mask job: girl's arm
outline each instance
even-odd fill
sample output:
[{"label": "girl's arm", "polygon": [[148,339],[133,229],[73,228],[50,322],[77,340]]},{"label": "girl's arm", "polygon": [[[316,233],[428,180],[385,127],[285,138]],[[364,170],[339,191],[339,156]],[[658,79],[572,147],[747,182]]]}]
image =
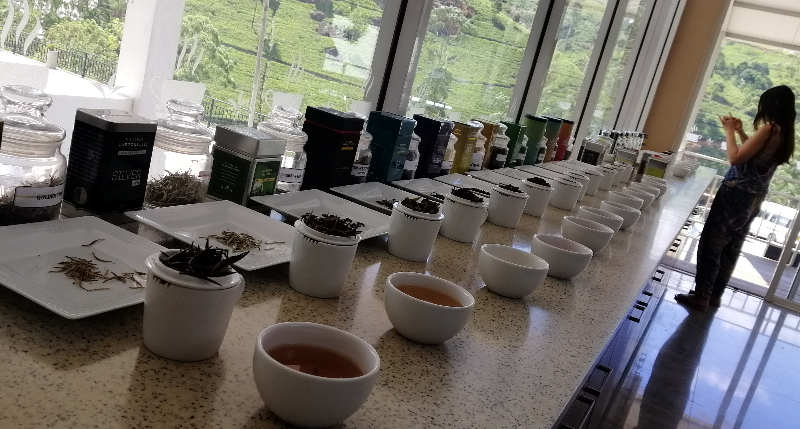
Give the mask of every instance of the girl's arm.
[{"label": "girl's arm", "polygon": [[[745,139],[741,146],[737,146],[734,128],[732,124],[729,126],[724,123],[726,134],[726,144],[728,160],[733,165],[738,165],[743,164],[764,148],[772,134],[772,125],[768,124],[761,127],[751,136]],[[745,133],[744,137],[747,137]]]}]

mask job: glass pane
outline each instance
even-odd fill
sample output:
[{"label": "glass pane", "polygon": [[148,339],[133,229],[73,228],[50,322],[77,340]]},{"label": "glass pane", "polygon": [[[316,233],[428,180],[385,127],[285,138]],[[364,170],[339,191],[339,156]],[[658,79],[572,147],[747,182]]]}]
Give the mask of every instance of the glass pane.
[{"label": "glass pane", "polygon": [[478,118],[493,120],[506,119],[512,94],[539,0],[510,0],[501,2],[464,2],[462,7],[452,6],[450,2],[435,2],[423,42],[417,67],[410,76],[413,81],[407,115],[422,113],[432,117],[448,117],[454,120]]},{"label": "glass pane", "polygon": [[58,51],[57,55],[50,54],[52,65],[88,79],[104,83],[112,83],[116,71],[120,44],[127,5],[127,0],[27,0],[23,1],[0,1],[0,19],[4,23],[0,32],[0,60],[15,62],[19,61],[2,57],[11,53],[30,58],[42,62],[48,62],[48,51]]},{"label": "glass pane", "polygon": [[[352,110],[367,112],[373,107],[352,103],[362,101],[370,85],[374,84],[371,73],[385,2],[369,0],[319,1],[273,1],[269,3],[261,72],[258,78],[255,106],[257,122],[270,112],[273,104],[290,106],[303,110],[308,106],[326,106],[345,111]],[[223,2],[204,0],[187,0],[182,37],[181,53],[176,70],[176,79],[207,84],[205,103],[211,122],[221,123],[246,121],[251,100],[263,7],[262,1],[234,0]],[[201,48],[194,49],[195,38],[199,36]]]},{"label": "glass pane", "polygon": [[[701,102],[696,121],[687,134],[683,156],[697,159],[702,164],[714,167],[721,176],[728,171],[725,136],[718,117],[731,114],[742,119],[745,133],[753,133],[752,123],[756,112],[760,95],[765,90],[773,86],[785,84],[796,90],[800,87],[800,52],[781,48],[726,38],[723,43]],[[788,163],[780,166],[770,185],[770,192],[759,213],[751,225],[730,285],[763,295],[773,279],[781,253],[788,245],[793,253],[778,283],[776,297],[800,300],[800,296],[791,294],[793,285],[800,284],[797,267],[800,262],[797,246],[797,240],[788,234],[797,216],[797,207],[800,202],[800,170],[797,165],[800,158],[800,145],[796,145],[795,157]]]},{"label": "glass pane", "polygon": [[648,4],[648,0],[631,0],[628,5],[620,29],[617,41],[614,48],[612,56],[607,69],[602,87],[588,133],[589,136],[597,135],[601,129],[612,128],[616,118],[612,116],[614,105],[619,95],[620,87],[623,81],[623,75],[626,69],[642,24],[644,12]]},{"label": "glass pane", "polygon": [[556,48],[545,83],[538,109],[536,114],[567,118],[572,118],[579,93],[587,71],[588,64],[599,35],[599,30],[608,2],[607,0],[570,0],[561,23]]}]

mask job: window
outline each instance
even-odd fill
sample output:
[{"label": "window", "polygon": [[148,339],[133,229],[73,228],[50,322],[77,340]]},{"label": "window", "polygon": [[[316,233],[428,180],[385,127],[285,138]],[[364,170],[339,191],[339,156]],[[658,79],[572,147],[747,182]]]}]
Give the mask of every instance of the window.
[{"label": "window", "polygon": [[573,119],[575,106],[595,44],[598,42],[599,29],[602,22],[608,1],[604,0],[570,0],[560,26],[557,43],[551,65],[546,78],[537,114]]},{"label": "window", "polygon": [[613,128],[615,119],[611,116],[615,113],[613,110],[618,97],[625,72],[641,27],[642,19],[645,10],[648,4],[648,0],[630,0],[620,27],[619,34],[606,72],[605,77],[588,133],[589,136],[597,135],[601,129]]},{"label": "window", "polygon": [[506,119],[511,101],[512,94],[538,5],[538,0],[510,0],[489,2],[436,2],[432,10],[416,70],[412,71],[410,77],[413,81],[407,115],[422,113],[432,117],[449,118],[453,120],[467,120],[475,118],[494,120]]},{"label": "window", "polygon": [[[359,104],[374,85],[380,86],[382,76],[374,76],[373,63],[379,39],[391,38],[394,23],[381,23],[388,2],[371,0],[270,1],[267,10],[262,64],[258,76],[254,79],[264,5],[262,1],[236,0],[225,2],[210,0],[187,0],[175,77],[180,80],[204,83],[207,89],[204,104],[212,122],[246,121],[251,105],[255,105],[256,123],[276,104],[287,105],[303,110],[309,105],[331,107],[342,111],[355,110],[367,113],[373,106]],[[388,31],[381,32],[382,25],[389,25]]]},{"label": "window", "polygon": [[0,50],[4,50],[45,62],[49,51],[58,51],[57,61],[58,67],[87,78],[104,83],[112,83],[116,70],[122,32],[127,4],[127,0],[10,0],[0,2]]}]

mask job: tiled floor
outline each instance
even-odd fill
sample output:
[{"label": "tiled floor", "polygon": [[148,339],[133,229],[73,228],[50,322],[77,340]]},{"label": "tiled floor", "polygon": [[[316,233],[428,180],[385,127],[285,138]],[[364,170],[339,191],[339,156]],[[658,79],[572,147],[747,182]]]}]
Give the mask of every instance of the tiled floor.
[{"label": "tiled floor", "polygon": [[604,420],[603,429],[613,429],[784,428],[800,428],[800,316],[769,304],[758,298],[740,292],[726,291],[721,309],[706,312],[690,311],[674,302],[673,294],[689,290],[693,284],[693,277],[672,272],[666,298],[656,313],[640,348],[612,403]]}]

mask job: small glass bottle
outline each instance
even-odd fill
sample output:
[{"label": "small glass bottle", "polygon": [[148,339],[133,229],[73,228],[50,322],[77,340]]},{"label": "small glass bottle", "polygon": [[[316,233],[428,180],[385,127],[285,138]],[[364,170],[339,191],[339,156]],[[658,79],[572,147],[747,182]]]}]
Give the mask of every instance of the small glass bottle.
[{"label": "small glass bottle", "polygon": [[205,200],[210,175],[211,161],[210,147],[213,139],[213,131],[200,123],[204,109],[202,105],[186,100],[173,99],[167,102],[168,118],[159,121],[150,166],[144,200],[146,207],[159,207],[199,203]]},{"label": "small glass bottle", "polygon": [[515,167],[523,165],[525,159],[527,155],[527,147],[528,137],[523,135],[523,139],[521,143],[514,161],[511,165]]},{"label": "small glass bottle", "polygon": [[413,179],[419,164],[420,157],[420,153],[418,149],[421,138],[414,132],[411,139],[406,160],[401,178],[403,180],[408,180]]},{"label": "small glass bottle", "polygon": [[0,88],[0,96],[4,109],[5,122],[0,149],[0,226],[55,220],[59,218],[66,177],[66,159],[59,151],[65,135],[65,131],[45,118],[44,114],[52,103],[52,98],[40,90],[26,86],[12,85]]},{"label": "small glass bottle", "polygon": [[371,134],[366,131],[368,118],[355,112],[347,112],[347,113],[358,117],[364,120],[364,124],[357,148],[354,163],[351,172],[351,183],[354,184],[365,183],[371,162],[372,158],[372,153],[370,146],[373,138]]},{"label": "small glass bottle", "polygon": [[286,140],[286,146],[281,162],[281,166],[277,178],[276,193],[281,193],[298,191],[302,185],[307,159],[303,148],[308,138],[307,134],[298,126],[303,115],[299,110],[284,106],[276,106],[268,116],[267,120],[258,124],[257,128],[261,131]]},{"label": "small glass bottle", "polygon": [[441,169],[440,176],[449,175],[451,172],[454,163],[456,150],[455,151],[455,146],[458,140],[458,136],[451,134],[449,138],[448,144],[444,155]]},{"label": "small glass bottle", "polygon": [[490,149],[488,169],[498,169],[504,167],[508,156],[508,145],[510,138],[505,135],[507,128],[505,124],[500,123],[497,129],[497,133],[495,134],[493,143]]}]

